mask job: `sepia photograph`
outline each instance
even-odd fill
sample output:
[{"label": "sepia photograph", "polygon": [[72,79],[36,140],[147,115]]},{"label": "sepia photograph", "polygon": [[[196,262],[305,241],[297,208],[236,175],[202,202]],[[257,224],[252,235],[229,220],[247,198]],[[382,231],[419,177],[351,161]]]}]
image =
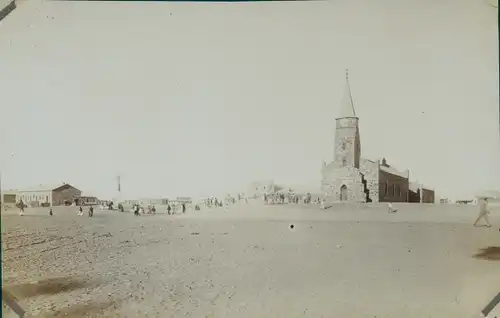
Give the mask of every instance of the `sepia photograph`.
[{"label": "sepia photograph", "polygon": [[299,318],[451,318],[500,317],[500,133],[498,0],[409,0],[235,1],[221,2],[0,0],[0,191],[2,274],[2,317]]}]

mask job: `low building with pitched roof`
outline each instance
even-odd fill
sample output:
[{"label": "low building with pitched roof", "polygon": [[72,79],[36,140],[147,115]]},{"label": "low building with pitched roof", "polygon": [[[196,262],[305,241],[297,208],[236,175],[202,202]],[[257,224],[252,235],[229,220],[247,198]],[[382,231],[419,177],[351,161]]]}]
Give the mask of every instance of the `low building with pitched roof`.
[{"label": "low building with pitched roof", "polygon": [[[435,203],[435,190],[422,184],[418,182],[410,182],[409,187],[409,201],[407,202],[416,203]],[[440,202],[442,202],[441,199]]]},{"label": "low building with pitched roof", "polygon": [[6,204],[19,202],[21,200],[29,206],[34,207],[45,205],[49,206],[68,205],[75,203],[80,199],[82,191],[67,183],[59,183],[61,184],[47,185],[40,185],[28,188],[7,190],[3,192],[4,200]]}]

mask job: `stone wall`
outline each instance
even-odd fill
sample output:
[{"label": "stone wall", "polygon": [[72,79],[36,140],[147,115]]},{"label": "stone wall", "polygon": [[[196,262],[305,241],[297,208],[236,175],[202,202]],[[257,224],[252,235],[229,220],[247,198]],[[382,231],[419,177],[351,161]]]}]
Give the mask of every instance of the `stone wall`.
[{"label": "stone wall", "polygon": [[373,203],[379,202],[379,161],[372,161],[364,158],[360,158],[360,172],[363,176],[366,181],[366,185],[368,190],[368,195],[367,202],[375,202]]},{"label": "stone wall", "polygon": [[351,167],[337,167],[333,162],[323,170],[322,187],[322,191],[325,198],[325,203],[328,204],[341,201],[341,189],[343,185],[347,187],[347,201],[352,202],[366,202],[366,195],[364,192],[364,187],[362,181],[362,176],[358,169]]},{"label": "stone wall", "polygon": [[[366,198],[365,187],[363,181],[363,176],[360,172],[360,139],[357,118],[338,118],[336,121],[336,129],[334,151],[334,161],[322,168],[322,181],[321,188],[327,204],[343,201],[350,202],[366,202]],[[342,199],[342,187],[346,188],[346,197]],[[366,170],[371,172],[371,167],[367,166]],[[373,178],[373,174],[370,174],[369,178]]]},{"label": "stone wall", "polygon": [[379,170],[379,202],[408,202],[409,188],[409,182],[408,178],[403,177],[389,173],[380,169]]},{"label": "stone wall", "polygon": [[350,166],[359,167],[360,144],[359,137],[358,120],[355,118],[341,118],[336,120],[336,127],[334,151],[334,161],[343,166]]}]

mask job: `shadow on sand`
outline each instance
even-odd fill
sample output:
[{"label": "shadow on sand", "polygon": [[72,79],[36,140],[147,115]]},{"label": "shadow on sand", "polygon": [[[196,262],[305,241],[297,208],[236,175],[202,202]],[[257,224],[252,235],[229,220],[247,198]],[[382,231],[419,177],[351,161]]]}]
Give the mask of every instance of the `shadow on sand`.
[{"label": "shadow on sand", "polygon": [[479,253],[475,254],[474,257],[480,259],[494,261],[500,261],[500,246],[491,246],[486,248],[482,248]]},{"label": "shadow on sand", "polygon": [[59,293],[68,292],[73,290],[92,287],[96,287],[100,285],[100,282],[93,280],[83,278],[65,277],[60,278],[51,278],[38,281],[34,283],[26,283],[17,285],[9,286],[8,290],[17,297],[20,298],[34,297],[40,295],[54,295]]},{"label": "shadow on sand", "polygon": [[116,310],[119,306],[119,301],[110,300],[110,301],[101,302],[97,303],[91,303],[83,305],[75,305],[68,307],[62,309],[52,313],[47,313],[39,315],[38,317],[43,318],[56,318],[63,317],[67,318],[88,317],[103,317],[103,311],[109,308],[114,307]]},{"label": "shadow on sand", "polygon": [[[8,289],[14,295],[13,299],[17,302],[21,298],[35,297],[41,295],[54,295],[79,289],[98,287],[101,282],[97,280],[93,280],[85,277],[63,277],[59,278],[51,278],[38,281],[34,283],[27,283],[9,286]],[[85,303],[87,304],[78,304],[58,309],[51,312],[42,313],[37,317],[67,317],[93,317],[102,316],[103,311],[111,307],[118,308],[121,301],[117,300],[106,300],[108,301]]]}]

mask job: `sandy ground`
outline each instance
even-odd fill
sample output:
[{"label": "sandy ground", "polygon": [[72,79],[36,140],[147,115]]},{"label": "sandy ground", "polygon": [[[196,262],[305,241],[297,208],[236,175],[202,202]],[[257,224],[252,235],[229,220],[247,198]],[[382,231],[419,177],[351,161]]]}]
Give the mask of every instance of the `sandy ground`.
[{"label": "sandy ground", "polygon": [[[160,210],[158,215],[135,217],[130,213],[97,210],[93,219],[76,216],[75,208],[54,208],[55,215],[49,218],[47,209],[29,209],[23,217],[7,211],[2,217],[2,261],[3,283],[32,314],[42,317],[368,317],[454,317],[479,317],[478,313],[500,290],[500,255],[490,252],[488,257],[474,257],[484,248],[500,246],[500,213],[494,212],[492,220],[497,224],[496,228],[475,228],[470,225],[476,215],[474,208],[433,205],[400,205],[398,213],[388,215],[385,205],[339,206],[323,211],[313,207],[248,205],[208,211],[191,211],[185,215],[167,216]],[[500,316],[498,308],[489,317]]]}]

